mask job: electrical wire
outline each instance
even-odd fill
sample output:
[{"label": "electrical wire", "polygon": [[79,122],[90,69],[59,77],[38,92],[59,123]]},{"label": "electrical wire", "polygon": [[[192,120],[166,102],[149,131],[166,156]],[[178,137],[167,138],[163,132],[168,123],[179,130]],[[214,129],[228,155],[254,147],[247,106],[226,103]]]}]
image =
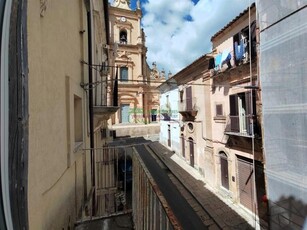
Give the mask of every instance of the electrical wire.
[{"label": "electrical wire", "polygon": [[[174,86],[183,85],[189,86],[191,85],[200,86],[219,87],[237,88],[241,88],[245,89],[249,88],[258,89],[258,87],[252,85],[252,82],[250,83],[251,85],[249,86],[232,85],[228,84],[218,84],[198,83],[188,83],[182,84],[175,82],[168,82],[164,80],[152,80],[154,79],[138,80],[128,79],[124,81],[113,79],[108,79],[104,80],[98,81],[91,83],[81,83],[81,87],[86,90],[90,89],[90,86],[94,87],[93,88],[102,83],[105,83],[118,81],[124,84],[128,84],[125,82],[132,82],[143,83],[144,85],[148,85],[148,83],[158,83],[162,84],[164,83],[168,85],[176,85]],[[82,64],[85,64],[97,71],[102,72],[95,67],[95,66],[99,66],[101,67],[103,65],[94,64],[90,65],[86,62],[85,61],[81,61]],[[118,66],[114,66],[108,65],[104,67],[111,67],[115,68]],[[250,75],[250,79],[256,77],[256,75],[254,76]],[[101,78],[105,77],[106,78],[108,76],[101,76]],[[252,64],[250,59],[250,66]],[[86,87],[88,86],[89,88]]]}]

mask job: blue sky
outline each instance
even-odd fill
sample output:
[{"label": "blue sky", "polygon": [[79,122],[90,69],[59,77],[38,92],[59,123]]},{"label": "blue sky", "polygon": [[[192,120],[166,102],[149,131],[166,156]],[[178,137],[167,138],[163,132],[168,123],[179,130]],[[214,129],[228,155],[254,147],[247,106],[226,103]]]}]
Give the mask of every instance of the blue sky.
[{"label": "blue sky", "polygon": [[[164,0],[141,0],[141,5],[143,13],[142,23],[146,36],[146,45],[148,49],[147,56],[147,61],[150,66],[152,62],[156,62],[160,70],[164,69],[167,74],[170,70],[174,75],[176,73],[202,55],[211,51],[211,45],[210,38],[230,21],[234,18],[250,5],[254,0]],[[131,0],[131,8],[134,9],[136,4],[136,0]]]}]

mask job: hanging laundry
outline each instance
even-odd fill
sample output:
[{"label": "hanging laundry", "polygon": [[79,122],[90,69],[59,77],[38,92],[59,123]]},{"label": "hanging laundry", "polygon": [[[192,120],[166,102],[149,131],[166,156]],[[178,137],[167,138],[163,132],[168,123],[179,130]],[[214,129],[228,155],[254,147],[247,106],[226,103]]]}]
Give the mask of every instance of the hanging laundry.
[{"label": "hanging laundry", "polygon": [[222,54],[218,54],[215,58],[215,70],[218,70],[220,67],[222,58]]},{"label": "hanging laundry", "polygon": [[240,40],[240,44],[239,46],[237,42],[235,42],[235,56],[237,61],[241,61],[243,57],[244,51],[244,43],[242,39]]},{"label": "hanging laundry", "polygon": [[222,61],[220,67],[221,68],[222,68],[223,64],[227,64],[228,68],[231,68],[232,67],[230,62],[231,60],[231,54],[228,49],[227,49],[223,51],[221,61]]}]

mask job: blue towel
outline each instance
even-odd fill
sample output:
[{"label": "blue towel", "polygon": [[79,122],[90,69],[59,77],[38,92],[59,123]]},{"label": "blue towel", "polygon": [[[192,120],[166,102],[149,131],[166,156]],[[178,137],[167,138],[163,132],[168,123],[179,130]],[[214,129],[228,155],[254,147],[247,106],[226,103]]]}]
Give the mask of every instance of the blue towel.
[{"label": "blue towel", "polygon": [[216,70],[220,67],[222,58],[222,54],[218,54],[215,58],[215,68]]},{"label": "blue towel", "polygon": [[235,42],[235,52],[236,60],[238,61],[242,60],[244,53],[244,44],[243,39],[240,40],[240,44],[239,46],[237,42]]},{"label": "blue towel", "polygon": [[227,61],[231,59],[231,55],[228,49],[225,49],[222,54],[222,58],[221,59],[222,63],[225,61]]}]

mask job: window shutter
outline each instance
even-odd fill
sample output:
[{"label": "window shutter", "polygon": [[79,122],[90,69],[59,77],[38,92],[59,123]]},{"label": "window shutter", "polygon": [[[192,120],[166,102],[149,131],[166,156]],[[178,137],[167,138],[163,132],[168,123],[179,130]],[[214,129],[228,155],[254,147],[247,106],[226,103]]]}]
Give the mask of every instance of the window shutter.
[{"label": "window shutter", "polygon": [[187,88],[186,89],[186,107],[187,111],[192,111],[192,90],[191,86]]},{"label": "window shutter", "polygon": [[232,132],[239,132],[240,130],[239,116],[238,107],[238,95],[230,95],[229,99],[230,101],[230,128]]},{"label": "window shutter", "polygon": [[230,95],[229,100],[230,98],[230,115],[232,116],[236,116],[240,115],[238,113],[238,96],[236,95]]},{"label": "window shutter", "polygon": [[251,117],[252,113],[251,100],[251,93],[249,92],[245,92],[245,96],[246,110],[246,115],[247,117]]}]

